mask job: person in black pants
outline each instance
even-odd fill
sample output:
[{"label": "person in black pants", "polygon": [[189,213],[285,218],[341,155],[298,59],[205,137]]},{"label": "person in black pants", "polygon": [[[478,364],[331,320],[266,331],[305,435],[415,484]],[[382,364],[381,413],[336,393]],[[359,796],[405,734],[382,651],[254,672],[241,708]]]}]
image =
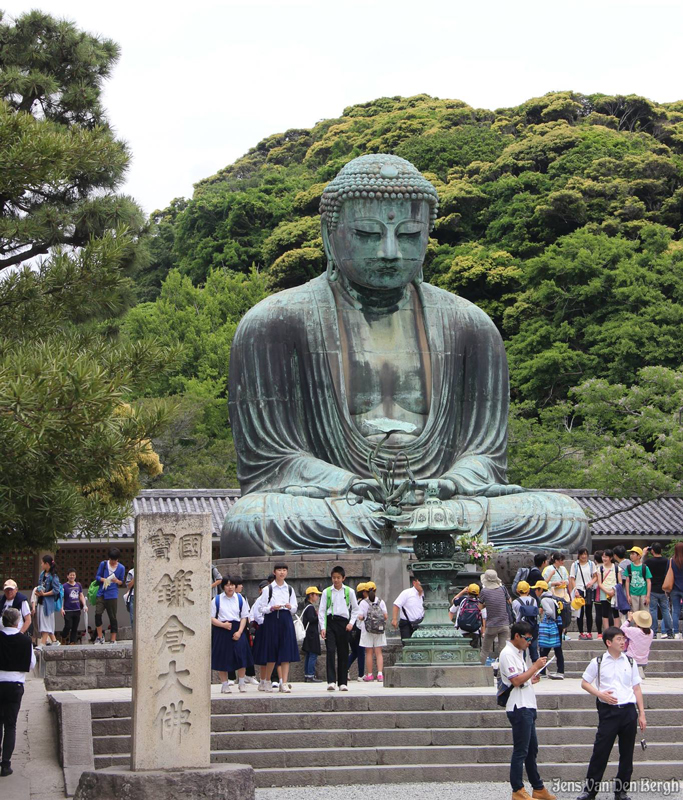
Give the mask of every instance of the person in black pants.
[{"label": "person in black pants", "polygon": [[355,593],[344,585],[345,572],[342,566],[335,566],[331,572],[332,586],[325,589],[321,597],[318,616],[321,635],[326,642],[326,658],[328,690],[333,691],[338,687],[340,691],[348,691],[348,666],[350,633],[358,615],[358,605]]},{"label": "person in black pants", "polygon": [[593,751],[588,768],[583,792],[576,800],[593,800],[597,795],[615,740],[619,738],[619,765],[614,787],[615,800],[626,800],[633,769],[633,754],[638,725],[643,733],[646,728],[646,721],[642,691],[640,686],[641,680],[636,662],[625,654],[626,638],[619,628],[613,626],[605,630],[602,639],[607,648],[606,653],[592,660],[583,675],[581,687],[596,698],[599,721]]},{"label": "person in black pants", "polygon": [[16,724],[24,691],[25,674],[35,667],[36,661],[30,638],[25,634],[21,633],[22,617],[19,610],[9,607],[4,610],[2,616],[3,628],[0,633],[0,778],[12,775],[11,761],[16,739]]}]

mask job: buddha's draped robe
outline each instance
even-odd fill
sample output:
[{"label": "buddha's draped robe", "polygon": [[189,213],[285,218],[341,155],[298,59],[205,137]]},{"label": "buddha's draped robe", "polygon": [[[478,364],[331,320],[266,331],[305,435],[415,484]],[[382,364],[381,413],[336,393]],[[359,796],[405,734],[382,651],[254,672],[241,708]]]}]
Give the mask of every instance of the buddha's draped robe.
[{"label": "buddha's draped robe", "polygon": [[[347,489],[360,478],[371,478],[367,465],[368,454],[374,447],[353,424],[348,408],[335,299],[325,274],[304,285],[270,296],[249,311],[240,323],[231,350],[229,405],[242,495],[226,517],[222,537],[222,556],[268,555],[282,551],[378,547],[381,522],[370,514],[379,506],[370,501],[351,506],[345,501]],[[431,406],[424,429],[409,445],[402,445],[417,479],[452,478],[460,489],[456,511],[464,510],[466,524],[497,546],[534,549],[556,548],[574,551],[589,541],[587,521],[576,501],[561,494],[537,492],[487,497],[497,486],[506,484],[506,456],[509,391],[507,362],[501,337],[489,317],[473,303],[426,283],[417,288],[423,310],[431,363]],[[283,492],[288,487],[314,487],[322,497],[293,496]],[[385,445],[380,453],[394,455],[399,448]]]}]

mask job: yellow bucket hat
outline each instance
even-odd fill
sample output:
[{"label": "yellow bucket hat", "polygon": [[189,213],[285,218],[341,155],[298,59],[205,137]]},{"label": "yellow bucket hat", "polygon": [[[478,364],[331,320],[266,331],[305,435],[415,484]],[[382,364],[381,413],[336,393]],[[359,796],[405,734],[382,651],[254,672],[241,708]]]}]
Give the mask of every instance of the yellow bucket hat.
[{"label": "yellow bucket hat", "polygon": [[585,604],[585,599],[580,596],[575,596],[571,602],[572,609],[577,610],[581,609]]}]

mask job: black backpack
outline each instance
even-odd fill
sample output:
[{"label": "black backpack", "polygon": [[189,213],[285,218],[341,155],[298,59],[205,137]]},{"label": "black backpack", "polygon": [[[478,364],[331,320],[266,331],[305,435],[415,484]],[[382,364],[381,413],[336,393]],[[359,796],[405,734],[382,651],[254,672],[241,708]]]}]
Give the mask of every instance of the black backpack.
[{"label": "black backpack", "polygon": [[517,621],[528,623],[532,628],[532,634],[534,638],[537,638],[539,631],[539,624],[538,620],[539,614],[539,609],[537,604],[534,600],[532,603],[526,603],[520,600],[518,603],[518,608]]}]

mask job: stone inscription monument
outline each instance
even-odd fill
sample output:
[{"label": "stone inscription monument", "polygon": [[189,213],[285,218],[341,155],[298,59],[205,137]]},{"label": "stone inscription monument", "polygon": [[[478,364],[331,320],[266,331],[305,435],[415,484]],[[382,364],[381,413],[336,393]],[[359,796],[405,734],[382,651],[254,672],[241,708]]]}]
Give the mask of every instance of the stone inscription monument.
[{"label": "stone inscription monument", "polygon": [[138,516],[136,522],[135,611],[133,686],[133,740],[131,768],[135,770],[208,767],[210,763],[210,657],[211,638],[209,577],[211,570],[211,519],[209,514],[183,515],[152,514]]},{"label": "stone inscription monument", "polygon": [[[422,268],[438,205],[437,191],[411,163],[392,155],[362,155],[348,163],[325,188],[321,203],[322,233],[327,259],[327,273],[304,284],[266,298],[247,313],[238,327],[231,353],[229,386],[230,410],[242,495],[224,521],[221,550],[224,557],[271,555],[275,552],[379,547],[381,543],[377,482],[367,468],[368,456],[378,441],[377,425],[398,429],[381,447],[379,456],[393,461],[402,450],[407,455],[415,480],[415,503],[423,502],[426,485],[436,482],[441,500],[463,509],[465,526],[499,547],[535,550],[553,548],[574,551],[589,541],[587,520],[575,500],[560,494],[527,491],[507,482],[508,368],[502,339],[489,316],[465,299],[423,282]],[[364,502],[346,502],[349,492]]]},{"label": "stone inscription monument", "polygon": [[211,639],[211,578],[212,528],[210,514],[161,514],[140,514],[136,518],[135,604],[132,755],[130,769],[115,767],[82,773],[75,796],[76,800],[107,800],[163,798],[167,800],[218,800],[229,797],[233,800],[253,800],[255,793],[253,767],[237,764],[211,764],[211,682],[210,661]]}]

